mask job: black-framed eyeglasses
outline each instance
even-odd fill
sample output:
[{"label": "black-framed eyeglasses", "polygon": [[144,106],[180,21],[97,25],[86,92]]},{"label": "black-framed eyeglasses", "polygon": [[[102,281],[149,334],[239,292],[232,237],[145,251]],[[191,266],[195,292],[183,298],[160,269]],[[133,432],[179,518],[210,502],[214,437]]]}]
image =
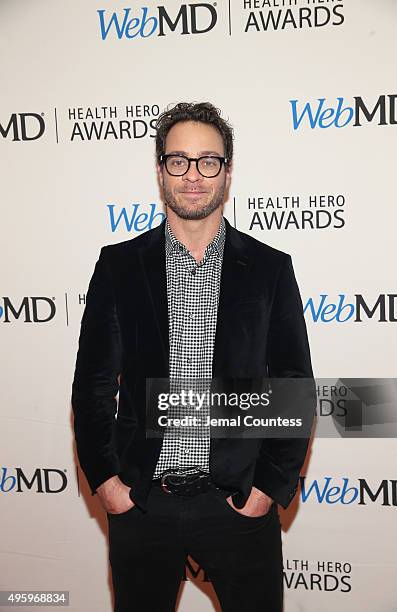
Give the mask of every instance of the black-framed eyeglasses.
[{"label": "black-framed eyeglasses", "polygon": [[164,165],[168,173],[172,176],[184,176],[189,170],[191,162],[196,162],[196,166],[199,173],[206,178],[214,178],[219,175],[223,165],[228,163],[228,159],[224,157],[209,155],[196,158],[189,158],[183,155],[169,154],[166,154],[159,156],[159,162]]}]

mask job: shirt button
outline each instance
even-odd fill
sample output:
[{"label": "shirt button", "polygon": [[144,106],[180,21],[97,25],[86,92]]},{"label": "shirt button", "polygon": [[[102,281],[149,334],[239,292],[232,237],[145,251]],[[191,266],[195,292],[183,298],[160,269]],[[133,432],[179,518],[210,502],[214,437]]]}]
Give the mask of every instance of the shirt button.
[{"label": "shirt button", "polygon": [[194,316],[191,312],[188,316],[188,318],[192,320],[194,317]]},{"label": "shirt button", "polygon": [[191,357],[187,357],[186,361],[190,364],[192,360],[192,358]]},{"label": "shirt button", "polygon": [[196,268],[192,268],[191,273],[193,275],[197,274],[196,273]]}]

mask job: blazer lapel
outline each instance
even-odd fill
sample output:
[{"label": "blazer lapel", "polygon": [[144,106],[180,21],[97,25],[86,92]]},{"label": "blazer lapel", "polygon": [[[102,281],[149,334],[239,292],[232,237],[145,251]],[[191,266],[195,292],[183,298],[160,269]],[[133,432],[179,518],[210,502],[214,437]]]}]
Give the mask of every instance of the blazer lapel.
[{"label": "blazer lapel", "polygon": [[250,270],[251,270],[251,260],[246,246],[241,236],[225,218],[226,226],[226,234],[222,268],[218,308],[216,333],[213,360],[213,377],[222,376],[223,365],[227,343],[224,338],[230,334],[230,328],[226,326],[225,319],[225,315],[238,301],[247,297],[252,289]]},{"label": "blazer lapel", "polygon": [[169,334],[168,311],[166,270],[164,221],[152,231],[145,249],[140,252],[140,257],[149,303],[160,340],[160,350],[156,357],[160,357],[161,368],[163,372],[162,376],[169,377]]}]

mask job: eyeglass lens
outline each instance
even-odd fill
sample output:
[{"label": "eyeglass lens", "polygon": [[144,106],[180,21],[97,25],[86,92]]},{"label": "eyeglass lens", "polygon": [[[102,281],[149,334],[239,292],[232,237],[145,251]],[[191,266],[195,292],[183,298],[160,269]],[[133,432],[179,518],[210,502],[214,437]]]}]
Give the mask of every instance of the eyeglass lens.
[{"label": "eyeglass lens", "polygon": [[[221,165],[221,160],[215,157],[202,157],[197,160],[197,165],[199,173],[208,178],[216,176],[219,173]],[[172,175],[177,176],[181,176],[187,172],[189,167],[189,160],[182,156],[171,156],[166,159],[166,167],[168,172]]]}]

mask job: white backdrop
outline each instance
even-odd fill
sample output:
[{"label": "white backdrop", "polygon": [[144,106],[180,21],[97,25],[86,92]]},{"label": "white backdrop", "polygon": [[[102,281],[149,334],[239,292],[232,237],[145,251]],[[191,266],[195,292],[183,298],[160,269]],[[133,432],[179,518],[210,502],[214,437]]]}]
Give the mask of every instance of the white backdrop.
[{"label": "white backdrop", "polygon": [[[1,508],[0,589],[69,590],[71,611],[111,612],[112,606],[105,517],[77,469],[71,422],[70,393],[85,293],[101,246],[131,238],[160,222],[162,208],[155,178],[153,120],[168,103],[206,99],[217,105],[236,128],[234,176],[225,215],[238,229],[291,254],[302,295],[316,377],[395,377],[396,330],[395,273],[392,258],[397,217],[395,176],[397,119],[395,40],[397,9],[395,0],[267,0],[221,0],[183,5],[179,0],[134,2],[99,0],[61,2],[2,0],[0,7],[1,96],[0,123],[1,256],[0,333],[2,352],[0,502]],[[397,451],[394,439],[315,439],[305,469],[305,485],[282,518],[285,562],[286,612],[363,612],[393,612],[397,611],[395,541]],[[210,611],[216,604],[202,571],[192,563],[180,595],[179,612]],[[370,310],[380,300],[372,315],[358,306],[362,299]],[[162,568],[153,566],[153,584]]]}]

